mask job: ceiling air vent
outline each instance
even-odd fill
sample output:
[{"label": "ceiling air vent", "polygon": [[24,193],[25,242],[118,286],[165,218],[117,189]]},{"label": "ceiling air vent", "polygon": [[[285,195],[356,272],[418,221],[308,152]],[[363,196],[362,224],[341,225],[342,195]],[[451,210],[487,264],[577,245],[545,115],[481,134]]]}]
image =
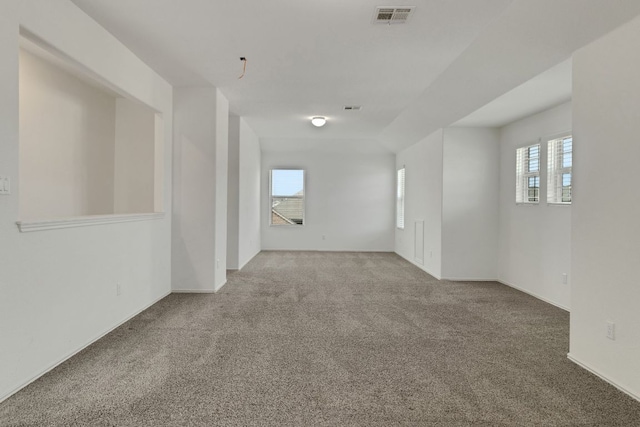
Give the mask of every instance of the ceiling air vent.
[{"label": "ceiling air vent", "polygon": [[375,23],[394,24],[398,24],[407,22],[412,13],[415,9],[415,6],[404,6],[402,7],[377,7],[375,13],[373,21]]},{"label": "ceiling air vent", "polygon": [[345,106],[342,108],[346,111],[360,111],[362,107],[360,106],[350,105],[352,106]]}]

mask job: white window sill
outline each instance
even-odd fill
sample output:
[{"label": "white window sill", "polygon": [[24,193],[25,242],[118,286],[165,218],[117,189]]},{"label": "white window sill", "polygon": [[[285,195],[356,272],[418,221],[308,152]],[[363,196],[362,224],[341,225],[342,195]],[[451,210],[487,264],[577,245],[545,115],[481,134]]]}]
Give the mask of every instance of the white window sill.
[{"label": "white window sill", "polygon": [[120,214],[94,215],[45,220],[34,220],[20,221],[16,222],[20,232],[29,232],[50,230],[68,228],[128,222],[160,219],[164,218],[165,213],[142,213],[140,214]]}]

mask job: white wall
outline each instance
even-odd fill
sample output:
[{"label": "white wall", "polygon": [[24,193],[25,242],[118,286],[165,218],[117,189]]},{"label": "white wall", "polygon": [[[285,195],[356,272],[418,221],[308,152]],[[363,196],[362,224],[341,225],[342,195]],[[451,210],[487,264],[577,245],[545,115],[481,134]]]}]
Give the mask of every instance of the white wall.
[{"label": "white wall", "polygon": [[446,128],[444,132],[443,165],[442,238],[442,278],[458,280],[495,280],[497,276],[498,225],[498,201],[499,173],[499,134],[496,129],[484,128]]},{"label": "white wall", "polygon": [[216,255],[215,236],[216,200],[215,196],[216,170],[216,89],[212,87],[182,87],[174,89],[174,134],[173,157],[174,167],[173,186],[172,269],[172,287],[174,291],[207,291],[212,292],[215,288],[215,259]]},{"label": "white wall", "polygon": [[[394,196],[395,188],[394,156],[385,150],[376,148],[359,151],[348,146],[348,142],[322,141],[318,143],[299,141],[299,151],[269,151],[262,149],[262,249],[349,251],[391,251],[393,247],[393,229],[395,210]],[[305,169],[305,226],[269,226],[269,173],[272,168]]]},{"label": "white wall", "polygon": [[239,186],[240,176],[240,117],[234,114],[230,114],[229,119],[228,170],[227,218],[227,269],[236,270],[240,269],[239,262],[239,208],[240,190]]},{"label": "white wall", "polygon": [[20,219],[46,219],[96,214],[114,213],[114,149],[116,100],[112,95],[78,79],[69,73],[28,51],[20,49],[20,180],[23,190],[20,195]]},{"label": "white wall", "polygon": [[[439,279],[441,275],[442,245],[443,149],[443,130],[438,130],[414,145],[398,153],[396,157],[396,170],[405,166],[405,229],[395,229],[395,252]],[[416,263],[415,258],[415,224],[417,220],[424,221],[424,264]],[[393,180],[395,184],[395,171]]]},{"label": "white wall", "polygon": [[174,218],[172,230],[172,287],[174,291],[187,292],[215,292],[226,283],[227,219],[228,127],[229,120],[228,102],[217,88],[210,86],[174,88],[174,135],[173,158],[174,164],[173,187],[173,208]]},{"label": "white wall", "polygon": [[[571,206],[551,206],[546,204],[547,183],[546,142],[550,137],[571,130],[572,124],[572,106],[569,102],[509,124],[501,129],[500,150],[500,217],[498,263],[498,279],[502,282],[563,308],[569,309],[571,292]],[[540,203],[536,205],[516,205],[515,200],[516,170],[515,159],[517,148],[535,143],[541,141]],[[568,274],[568,284],[563,284],[562,273]],[[576,140],[575,145],[579,151],[581,142]]]},{"label": "white wall", "polygon": [[228,183],[227,240],[227,268],[236,270],[240,269],[261,250],[260,205],[261,151],[258,137],[241,117],[231,114],[229,120],[229,160]]},{"label": "white wall", "polygon": [[[21,185],[19,178],[18,33],[20,25],[146,104],[164,113],[165,143],[171,145],[172,88],[112,36],[67,0],[16,0],[0,2],[0,143],[0,175],[12,177],[12,195],[0,196],[0,330],[0,400],[170,292],[170,213],[162,219],[26,233],[19,233],[15,223],[19,216]],[[169,182],[165,180],[165,210],[170,204]],[[164,166],[170,178],[171,158],[165,155]],[[116,283],[121,283],[121,296],[116,293]]]},{"label": "white wall", "polygon": [[240,118],[239,137],[239,209],[238,268],[241,268],[255,256],[261,249],[261,199],[260,195],[261,183],[261,150],[258,137],[248,125],[244,119]]},{"label": "white wall", "polygon": [[[497,258],[498,200],[496,190],[499,178],[498,165],[498,133],[495,129],[473,128],[449,128],[436,132],[414,145],[397,154],[396,168],[405,167],[405,228],[395,230],[395,252],[439,279],[444,278],[462,280],[491,280],[497,277]],[[422,263],[416,252],[416,238],[417,222],[424,222],[424,252]]]},{"label": "white wall", "polygon": [[[639,157],[640,112],[640,51],[637,44],[640,39],[640,18],[636,19],[575,53],[573,69],[574,198],[572,210],[572,264],[574,276],[571,301],[570,357],[640,399],[640,281],[638,273],[638,261],[640,257],[640,200],[638,186],[640,179]],[[615,322],[615,340],[606,339],[606,321]]]},{"label": "white wall", "polygon": [[114,182],[113,201],[115,213],[141,213],[154,211],[154,166],[155,124],[156,118],[154,112],[147,107],[125,98],[116,99],[114,172]]},{"label": "white wall", "polygon": [[227,202],[228,180],[228,149],[229,105],[228,101],[218,89],[216,89],[215,122],[215,187],[215,256],[216,260],[215,277],[215,290],[220,289],[226,282],[226,270],[227,262],[226,258],[227,246]]}]

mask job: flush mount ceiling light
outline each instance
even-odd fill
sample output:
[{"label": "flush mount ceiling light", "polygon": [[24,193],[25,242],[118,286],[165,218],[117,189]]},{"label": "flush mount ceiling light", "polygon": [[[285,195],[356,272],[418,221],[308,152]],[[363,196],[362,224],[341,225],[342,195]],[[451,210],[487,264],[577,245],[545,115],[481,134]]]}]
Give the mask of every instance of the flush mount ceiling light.
[{"label": "flush mount ceiling light", "polygon": [[318,116],[311,118],[311,122],[314,126],[319,127],[321,127],[325,125],[326,123],[326,118],[324,117]]}]

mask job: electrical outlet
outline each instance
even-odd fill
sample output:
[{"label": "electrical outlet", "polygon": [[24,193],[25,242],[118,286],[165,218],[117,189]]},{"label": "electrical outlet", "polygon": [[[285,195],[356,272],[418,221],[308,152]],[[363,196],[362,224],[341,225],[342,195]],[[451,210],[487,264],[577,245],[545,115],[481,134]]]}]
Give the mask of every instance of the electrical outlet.
[{"label": "electrical outlet", "polygon": [[216,268],[219,269],[220,267],[220,259],[217,259],[216,262]]},{"label": "electrical outlet", "polygon": [[120,296],[122,292],[121,285],[122,284],[118,283],[116,285],[116,295],[119,296]]},{"label": "electrical outlet", "polygon": [[615,340],[615,323],[610,321],[607,321],[607,330],[606,334],[607,338],[612,339],[610,340]]},{"label": "electrical outlet", "polygon": [[326,240],[326,235],[323,234],[322,236],[322,240]]},{"label": "electrical outlet", "polygon": [[0,195],[10,195],[11,193],[11,186],[10,177],[6,176],[0,176]]},{"label": "electrical outlet", "polygon": [[433,252],[431,250],[430,252],[430,258],[434,257],[433,256]]},{"label": "electrical outlet", "polygon": [[568,282],[568,275],[567,273],[563,273],[562,276],[562,282],[563,284],[567,284]]}]

